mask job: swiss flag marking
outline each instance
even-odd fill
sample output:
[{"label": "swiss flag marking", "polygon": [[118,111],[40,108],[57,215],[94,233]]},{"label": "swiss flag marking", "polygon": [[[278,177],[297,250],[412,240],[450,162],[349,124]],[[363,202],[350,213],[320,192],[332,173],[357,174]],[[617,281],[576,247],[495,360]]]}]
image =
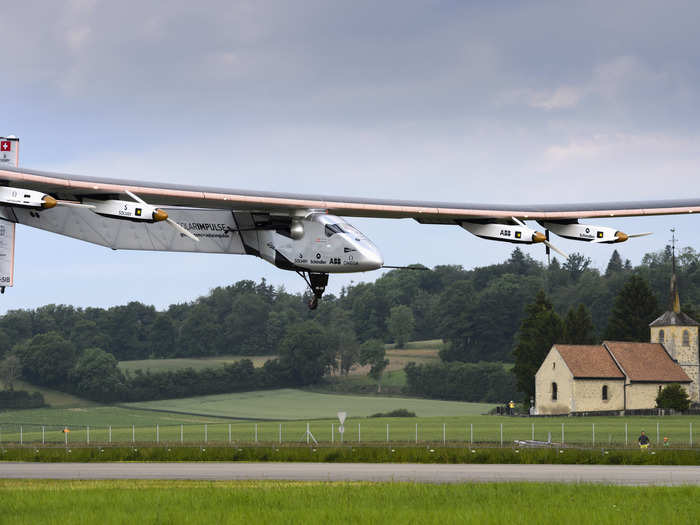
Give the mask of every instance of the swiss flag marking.
[{"label": "swiss flag marking", "polygon": [[0,144],[0,151],[11,151],[11,142],[9,141],[1,141]]}]

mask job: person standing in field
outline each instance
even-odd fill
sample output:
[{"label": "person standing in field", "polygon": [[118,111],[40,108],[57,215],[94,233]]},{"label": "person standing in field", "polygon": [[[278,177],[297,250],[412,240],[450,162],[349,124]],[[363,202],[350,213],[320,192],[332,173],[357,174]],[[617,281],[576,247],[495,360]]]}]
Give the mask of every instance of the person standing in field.
[{"label": "person standing in field", "polygon": [[639,445],[641,449],[647,449],[649,445],[649,439],[644,430],[642,430],[640,435],[638,439]]}]

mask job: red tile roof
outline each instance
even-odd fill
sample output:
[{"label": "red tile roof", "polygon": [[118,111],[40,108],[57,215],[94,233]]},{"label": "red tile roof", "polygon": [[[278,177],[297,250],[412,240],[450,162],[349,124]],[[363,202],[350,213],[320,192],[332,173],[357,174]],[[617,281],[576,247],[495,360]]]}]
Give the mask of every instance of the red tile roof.
[{"label": "red tile roof", "polygon": [[555,344],[554,347],[560,354],[575,378],[599,378],[624,379],[624,375],[617,366],[607,350],[602,345],[565,345]]},{"label": "red tile roof", "polygon": [[631,381],[662,382],[670,382],[687,383],[692,381],[679,365],[673,361],[660,343],[619,342],[603,341],[603,345],[609,350]]}]

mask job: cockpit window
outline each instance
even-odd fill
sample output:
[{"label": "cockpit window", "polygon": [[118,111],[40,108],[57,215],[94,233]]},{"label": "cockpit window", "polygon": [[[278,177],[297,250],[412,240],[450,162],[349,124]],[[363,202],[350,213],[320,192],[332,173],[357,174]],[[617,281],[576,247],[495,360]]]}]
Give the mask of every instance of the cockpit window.
[{"label": "cockpit window", "polygon": [[333,235],[337,233],[346,233],[346,232],[340,225],[336,224],[328,224],[326,225],[325,226],[325,233],[327,237],[331,237]]}]

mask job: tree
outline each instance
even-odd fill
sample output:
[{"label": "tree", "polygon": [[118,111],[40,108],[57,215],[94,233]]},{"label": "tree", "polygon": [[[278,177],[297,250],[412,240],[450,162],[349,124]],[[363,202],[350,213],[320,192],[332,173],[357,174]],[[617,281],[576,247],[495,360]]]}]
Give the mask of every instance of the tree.
[{"label": "tree", "polygon": [[646,281],[638,275],[632,275],[626,282],[615,300],[605,333],[605,338],[610,340],[627,341],[645,341],[649,339],[649,323],[659,315],[657,301]]},{"label": "tree", "polygon": [[312,321],[307,321],[302,323],[291,326],[280,344],[280,364],[287,369],[294,384],[305,385],[317,383],[332,367],[335,355],[334,349],[329,344],[329,338],[319,323]]},{"label": "tree", "polygon": [[116,357],[98,348],[88,348],[82,353],[70,375],[74,387],[78,394],[91,399],[104,402],[110,402],[121,399],[124,387],[124,377],[118,367]]},{"label": "tree", "polygon": [[563,337],[562,342],[569,344],[595,344],[595,332],[591,316],[583,304],[579,304],[575,311],[572,307],[567,314],[564,323]]},{"label": "tree", "polygon": [[534,302],[526,306],[526,315],[522,322],[517,338],[517,344],[514,351],[515,363],[513,370],[517,380],[517,388],[528,398],[533,397],[535,393],[535,386],[534,379],[536,373],[553,344],[561,340],[563,333],[563,324],[560,317],[554,311],[551,303],[543,291],[539,291]]},{"label": "tree", "polygon": [[5,389],[12,391],[14,390],[14,383],[21,375],[21,360],[14,354],[10,354],[0,361],[0,380],[3,384]]},{"label": "tree", "polygon": [[157,358],[175,357],[177,354],[177,333],[173,322],[169,316],[159,312],[151,328],[149,339],[150,341],[151,355]]},{"label": "tree", "polygon": [[348,375],[349,371],[358,360],[359,352],[359,347],[352,320],[349,314],[338,307],[334,307],[331,312],[329,324],[334,328],[329,334],[332,344],[336,351],[335,368],[339,369],[341,375]]},{"label": "tree", "polygon": [[667,409],[671,409],[679,411],[684,411],[688,409],[690,405],[689,397],[685,389],[679,383],[673,383],[664,387],[659,393],[656,399],[657,408]]},{"label": "tree", "polygon": [[18,355],[23,365],[22,372],[25,377],[31,381],[44,385],[57,387],[64,385],[68,377],[69,372],[75,364],[77,357],[74,345],[56,332],[51,332],[44,334],[39,334],[15,347],[15,351]]},{"label": "tree", "polygon": [[393,338],[396,344],[396,348],[403,348],[412,335],[414,327],[414,317],[410,307],[404,305],[400,305],[391,308],[387,324],[389,331]]},{"label": "tree", "polygon": [[607,266],[605,273],[605,277],[609,277],[612,275],[623,271],[623,263],[621,258],[619,252],[615,249],[612,254]]},{"label": "tree", "polygon": [[588,268],[591,262],[591,259],[579,253],[571,253],[562,268],[571,276],[572,281],[576,282]]},{"label": "tree", "polygon": [[384,344],[379,340],[373,339],[367,341],[360,346],[359,361],[363,366],[367,365],[371,366],[368,376],[377,381],[377,393],[381,392],[381,378],[383,373],[389,362],[386,358],[386,353]]}]

